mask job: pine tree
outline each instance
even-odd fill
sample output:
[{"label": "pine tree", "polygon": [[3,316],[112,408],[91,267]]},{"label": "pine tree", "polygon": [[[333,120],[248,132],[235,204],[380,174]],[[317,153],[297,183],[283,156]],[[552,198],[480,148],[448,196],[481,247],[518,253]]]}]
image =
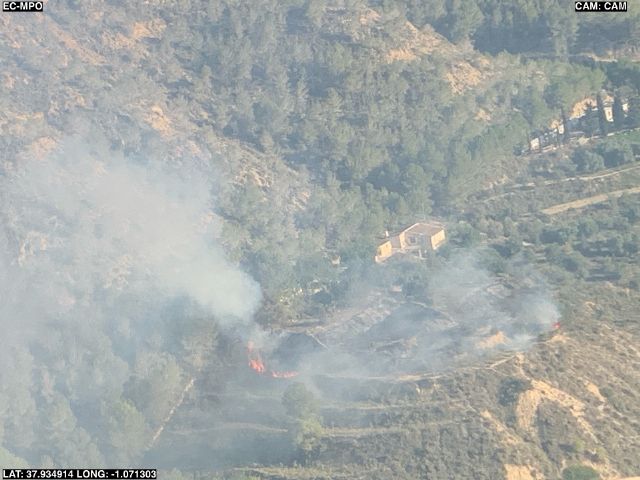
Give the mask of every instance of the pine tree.
[{"label": "pine tree", "polygon": [[608,134],[608,127],[609,127],[608,123],[604,109],[604,103],[602,97],[599,92],[596,97],[597,107],[597,112],[599,128],[600,132],[603,137]]},{"label": "pine tree", "polygon": [[614,98],[612,109],[613,118],[614,126],[616,130],[620,130],[624,128],[625,120],[625,115],[621,98],[617,94]]},{"label": "pine tree", "polygon": [[561,108],[561,115],[563,126],[563,143],[568,143],[570,139],[569,123],[567,118],[566,115],[564,108]]},{"label": "pine tree", "polygon": [[626,120],[627,125],[631,128],[635,128],[640,127],[640,97],[636,97],[629,99],[629,103],[628,112]]},{"label": "pine tree", "polygon": [[587,137],[592,137],[596,132],[598,128],[598,116],[592,104],[588,104],[585,114],[581,120],[582,127]]}]

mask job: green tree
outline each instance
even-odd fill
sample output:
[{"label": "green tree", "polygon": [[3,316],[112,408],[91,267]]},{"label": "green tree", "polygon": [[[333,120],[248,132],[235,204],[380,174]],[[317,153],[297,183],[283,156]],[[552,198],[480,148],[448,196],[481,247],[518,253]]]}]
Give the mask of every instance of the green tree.
[{"label": "green tree", "polygon": [[421,166],[411,163],[403,173],[400,182],[401,187],[403,191],[405,199],[411,211],[424,217],[431,213],[431,203],[430,192],[431,176],[427,174]]},{"label": "green tree", "polygon": [[597,105],[597,110],[599,127],[600,133],[603,137],[607,135],[609,131],[609,127],[605,112],[604,103],[602,97],[599,92],[596,97]]},{"label": "green tree", "polygon": [[602,156],[607,167],[613,167],[633,162],[635,159],[635,155],[630,144],[625,142],[608,141],[599,145],[596,150],[598,154]]},{"label": "green tree", "polygon": [[576,465],[565,468],[562,472],[562,480],[598,480],[601,478],[597,471],[590,467],[582,465]]},{"label": "green tree", "polygon": [[570,138],[570,129],[569,124],[564,108],[561,109],[561,114],[563,129],[563,143],[566,144],[569,142]]},{"label": "green tree", "polygon": [[629,99],[628,106],[628,112],[626,120],[626,123],[629,128],[635,128],[640,127],[640,97],[634,97]]},{"label": "green tree", "polygon": [[290,434],[292,438],[294,445],[303,453],[305,460],[321,446],[321,439],[323,431],[322,425],[317,417],[308,417],[310,418],[296,419],[290,429]]},{"label": "green tree", "polygon": [[576,38],[578,30],[578,20],[577,15],[569,15],[562,4],[552,3],[547,5],[544,12],[544,16],[550,32],[552,40],[554,53],[561,58],[566,58],[572,45]]},{"label": "green tree", "polygon": [[303,454],[303,460],[308,460],[312,454],[320,448],[321,444],[322,426],[318,414],[318,405],[316,400],[312,393],[308,391],[302,383],[296,382],[287,387],[282,398],[283,405],[287,414],[291,419],[289,423],[289,433],[294,446]]},{"label": "green tree", "polygon": [[167,353],[143,352],[137,357],[131,379],[127,387],[127,395],[133,402],[138,410],[143,413],[145,417],[151,424],[155,425],[162,421],[174,404],[180,393],[181,387],[182,371],[173,356]]},{"label": "green tree", "polygon": [[448,5],[448,12],[447,21],[449,34],[452,41],[457,42],[467,39],[472,35],[483,20],[483,14],[475,2],[465,2],[461,0],[452,0]]},{"label": "green tree", "polygon": [[[180,334],[175,337],[182,337],[180,341],[182,348],[182,353],[180,358],[185,361],[193,370],[198,371],[203,368],[214,352],[217,345],[217,335],[216,324],[213,318],[207,316],[197,315],[192,315],[190,319],[182,321],[180,327]],[[172,365],[166,370],[176,372],[175,368],[177,365]]]},{"label": "green tree", "polygon": [[[522,114],[532,128],[537,129],[542,128],[548,125],[549,120],[553,118],[555,109],[549,108],[548,103],[544,101],[544,97],[540,89],[533,86],[531,86],[514,98],[514,102],[518,108],[522,111]],[[559,98],[553,100],[553,104],[563,101]]]},{"label": "green tree", "polygon": [[584,116],[581,120],[582,129],[587,137],[591,137],[595,135],[598,131],[599,127],[599,119],[598,114],[593,105],[589,104],[586,111]]},{"label": "green tree", "polygon": [[324,8],[322,0],[308,0],[305,9],[305,15],[308,21],[314,28],[318,28],[321,26],[324,12]]},{"label": "green tree", "polygon": [[574,228],[571,225],[566,227],[555,227],[557,228],[550,227],[544,228],[541,234],[540,240],[544,243],[555,243],[561,245],[565,245],[569,240],[575,232]]},{"label": "green tree", "polygon": [[597,222],[591,218],[585,218],[579,222],[577,228],[580,239],[585,239],[590,237],[597,233],[599,228]]},{"label": "green tree", "polygon": [[516,235],[510,236],[504,244],[503,249],[504,247],[504,255],[507,259],[518,253],[522,250],[522,239],[517,233]]},{"label": "green tree", "polygon": [[68,401],[58,393],[54,397],[51,401],[42,411],[41,429],[42,435],[40,439],[46,443],[50,442],[55,445],[59,445],[63,442],[67,440],[71,433],[75,430],[77,421],[71,409]]},{"label": "green tree", "polygon": [[587,260],[578,252],[574,252],[571,254],[562,254],[562,266],[568,271],[574,273],[581,278],[585,278],[589,272],[588,267],[589,265]]},{"label": "green tree", "polygon": [[494,248],[488,248],[483,251],[479,262],[482,267],[495,274],[503,273],[506,270],[507,264],[505,260]]},{"label": "green tree", "polygon": [[622,101],[619,95],[615,95],[613,104],[612,109],[613,120],[615,129],[620,130],[624,128],[625,124],[625,115]]},{"label": "green tree", "polygon": [[146,423],[143,416],[130,401],[119,399],[112,402],[104,401],[102,407],[103,426],[102,430],[106,449],[109,454],[107,458],[110,463],[128,465],[141,454],[150,438]]},{"label": "green tree", "polygon": [[629,281],[629,287],[636,291],[640,291],[640,272],[639,272],[632,276],[632,277]]},{"label": "green tree", "polygon": [[513,377],[509,377],[501,381],[498,392],[498,400],[501,405],[506,406],[514,404],[517,400],[520,394],[525,391],[530,389],[531,385],[530,381]]},{"label": "green tree", "polygon": [[572,156],[572,160],[576,165],[579,172],[592,172],[600,170],[605,167],[605,162],[603,157],[599,154],[591,150],[585,149],[577,149]]},{"label": "green tree", "polygon": [[455,231],[452,236],[455,242],[464,247],[470,247],[476,245],[480,242],[481,237],[479,231],[471,225],[467,223],[461,223],[455,226]]},{"label": "green tree", "polygon": [[318,404],[313,394],[307,389],[303,383],[295,382],[288,386],[283,395],[282,402],[286,412],[290,416],[296,418],[305,418],[317,415],[318,411]]}]

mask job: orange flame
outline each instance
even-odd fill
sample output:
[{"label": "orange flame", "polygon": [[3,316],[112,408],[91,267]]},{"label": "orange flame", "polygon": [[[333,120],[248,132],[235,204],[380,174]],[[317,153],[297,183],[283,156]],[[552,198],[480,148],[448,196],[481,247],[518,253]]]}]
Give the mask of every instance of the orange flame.
[{"label": "orange flame", "polygon": [[247,345],[247,351],[249,364],[250,368],[258,373],[263,374],[266,372],[266,368],[263,362],[259,353],[255,351],[253,342],[249,341]]},{"label": "orange flame", "polygon": [[280,371],[267,370],[259,352],[254,347],[254,343],[250,340],[247,344],[248,363],[250,368],[261,375],[267,375],[267,374],[273,378],[292,378],[297,376],[299,372],[291,371],[286,371],[278,372]]},{"label": "orange flame", "polygon": [[266,372],[266,368],[262,361],[258,359],[249,359],[249,364],[250,368],[259,373],[262,374]]}]

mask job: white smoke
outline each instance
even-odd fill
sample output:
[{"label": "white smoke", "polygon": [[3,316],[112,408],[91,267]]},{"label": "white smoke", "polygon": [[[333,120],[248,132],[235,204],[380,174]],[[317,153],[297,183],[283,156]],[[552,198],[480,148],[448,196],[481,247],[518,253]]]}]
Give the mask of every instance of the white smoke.
[{"label": "white smoke", "polygon": [[21,161],[0,176],[0,290],[4,293],[0,308],[0,326],[18,333],[36,327],[43,321],[62,320],[79,308],[85,311],[99,311],[103,300],[120,296],[146,303],[159,303],[175,298],[188,298],[215,316],[222,323],[249,323],[261,297],[259,287],[251,278],[226,259],[220,246],[214,242],[214,225],[211,201],[211,182],[202,172],[184,167],[177,171],[149,162],[142,164],[106,153],[97,153],[77,139],[70,139],[57,152],[43,160],[29,159]]},{"label": "white smoke", "polygon": [[447,312],[459,326],[469,333],[480,332],[489,328],[497,329],[507,334],[505,345],[514,349],[524,349],[534,340],[536,335],[549,330],[558,321],[560,314],[542,276],[527,262],[519,258],[515,258],[504,264],[508,274],[498,275],[492,273],[483,266],[481,259],[491,252],[489,248],[454,254],[442,269],[434,273],[429,289],[437,307]]}]

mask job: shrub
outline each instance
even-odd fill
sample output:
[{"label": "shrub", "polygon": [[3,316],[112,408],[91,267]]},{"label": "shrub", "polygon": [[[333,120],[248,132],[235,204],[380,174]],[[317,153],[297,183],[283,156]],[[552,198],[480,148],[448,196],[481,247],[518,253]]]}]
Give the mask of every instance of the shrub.
[{"label": "shrub", "polygon": [[572,157],[572,161],[576,164],[578,171],[583,172],[592,172],[604,169],[605,165],[605,160],[602,155],[586,149],[578,149]]},{"label": "shrub", "polygon": [[598,480],[602,477],[592,468],[587,466],[581,465],[576,465],[569,467],[565,468],[562,473],[562,480]]},{"label": "shrub", "polygon": [[510,405],[515,403],[521,393],[531,388],[531,385],[529,381],[516,378],[506,378],[501,383],[499,388],[498,397],[499,403],[504,406]]}]

